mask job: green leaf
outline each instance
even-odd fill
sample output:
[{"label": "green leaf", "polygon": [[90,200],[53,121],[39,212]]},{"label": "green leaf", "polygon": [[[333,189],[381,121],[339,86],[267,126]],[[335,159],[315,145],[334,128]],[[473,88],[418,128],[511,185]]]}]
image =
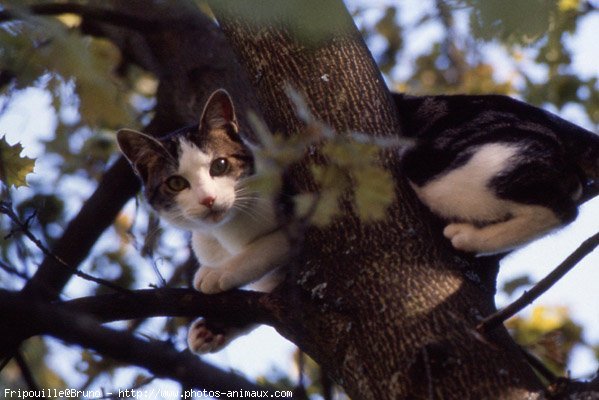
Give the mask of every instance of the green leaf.
[{"label": "green leaf", "polygon": [[58,195],[37,193],[31,197],[18,204],[17,208],[18,214],[24,219],[35,212],[37,222],[42,226],[46,226],[51,223],[60,221],[64,212],[64,201]]},{"label": "green leaf", "polygon": [[362,143],[358,142],[348,135],[338,135],[333,139],[325,143],[322,150],[322,153],[331,159],[336,164],[344,168],[350,168],[365,165],[367,165],[375,159],[381,148],[381,147],[373,143]]},{"label": "green leaf", "polygon": [[510,43],[530,44],[537,41],[547,32],[551,19],[555,15],[556,7],[554,3],[543,0],[523,0],[510,2],[508,6],[504,0],[465,0],[472,7],[471,20],[470,20],[472,32],[475,37],[490,41],[499,38],[503,41]]},{"label": "green leaf", "polygon": [[386,9],[383,17],[376,23],[375,28],[378,34],[382,36],[386,40],[387,44],[386,48],[382,53],[378,63],[383,73],[389,73],[395,65],[395,59],[397,54],[403,46],[402,27],[396,22],[397,18],[397,7],[391,6]]},{"label": "green leaf", "polygon": [[132,124],[132,116],[127,94],[114,73],[120,59],[120,54],[116,46],[106,40],[87,37],[69,29],[57,19],[32,16],[23,11],[22,16],[24,23],[17,35],[0,30],[0,64],[3,68],[15,74],[17,88],[33,85],[44,74],[50,73],[49,77],[53,79],[61,75],[65,81],[74,82],[80,102],[81,119],[88,125],[115,128]]},{"label": "green leaf", "polygon": [[306,218],[315,225],[320,227],[324,227],[331,223],[332,219],[340,214],[339,201],[341,194],[339,190],[334,189],[322,190],[318,195],[311,193],[305,193],[294,196],[294,199],[297,215],[302,218]]},{"label": "green leaf", "polygon": [[533,284],[533,282],[530,277],[531,276],[526,275],[522,275],[505,282],[502,289],[506,294],[511,296],[514,292],[520,288]]},{"label": "green leaf", "polygon": [[282,184],[282,180],[280,174],[277,170],[272,169],[270,170],[265,170],[258,174],[253,175],[245,179],[245,186],[250,192],[259,193],[263,195],[269,196],[273,196],[277,194],[280,190]]},{"label": "green leaf", "polygon": [[394,183],[390,173],[382,168],[374,166],[370,166],[352,171],[356,182],[355,189],[355,207],[361,220],[368,221],[384,218],[388,207],[394,199]]},{"label": "green leaf", "polygon": [[5,137],[0,140],[0,179],[7,187],[16,186],[14,187],[27,186],[26,180],[26,176],[34,170],[35,160],[20,155],[23,149],[19,142],[12,146],[6,142]]}]

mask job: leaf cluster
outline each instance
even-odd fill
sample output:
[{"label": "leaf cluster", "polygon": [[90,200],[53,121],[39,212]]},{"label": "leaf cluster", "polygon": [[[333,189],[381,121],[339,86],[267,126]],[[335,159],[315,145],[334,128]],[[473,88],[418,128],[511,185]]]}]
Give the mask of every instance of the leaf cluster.
[{"label": "leaf cluster", "polygon": [[567,370],[573,348],[578,345],[586,345],[582,335],[583,328],[571,319],[568,309],[560,307],[535,306],[529,317],[517,316],[507,321],[506,325],[510,330],[515,340],[538,357],[557,375],[565,375]]},{"label": "leaf cluster", "polygon": [[300,161],[307,157],[312,179],[318,188],[316,192],[301,193],[293,196],[296,218],[322,227],[327,225],[341,213],[343,201],[350,197],[350,203],[360,219],[366,222],[384,218],[386,209],[394,199],[394,183],[390,172],[384,168],[379,159],[380,152],[398,145],[397,141],[379,139],[355,132],[337,133],[313,116],[303,98],[294,89],[288,88],[287,92],[295,107],[297,114],[305,124],[304,133],[293,135],[272,134],[264,124],[256,116],[252,116],[253,125],[261,144],[254,152],[258,171],[249,183],[252,189],[272,194],[279,191],[282,184],[281,180],[287,170]]}]

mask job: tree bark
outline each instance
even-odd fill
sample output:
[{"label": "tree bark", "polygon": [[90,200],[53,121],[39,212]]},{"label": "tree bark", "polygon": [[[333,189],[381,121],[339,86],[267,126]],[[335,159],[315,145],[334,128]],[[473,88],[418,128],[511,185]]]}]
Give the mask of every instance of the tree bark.
[{"label": "tree bark", "polygon": [[[343,216],[325,229],[309,228],[306,233],[300,261],[296,262],[297,274],[291,274],[284,289],[273,293],[283,305],[277,316],[279,331],[292,340],[324,367],[353,399],[513,399],[536,398],[541,390],[540,383],[503,327],[482,338],[473,331],[480,319],[494,310],[493,291],[478,280],[477,273],[482,263],[455,253],[441,236],[439,223],[418,203],[398,171],[397,155],[389,151],[381,156],[383,164],[394,173],[396,180],[396,200],[389,209],[387,220],[364,224],[346,207]],[[269,1],[252,2],[249,8],[246,1],[215,1],[210,2],[221,26],[248,72],[270,129],[291,134],[302,129],[284,92],[286,82],[296,87],[304,94],[312,112],[339,132],[350,130],[391,137],[401,131],[383,79],[340,0],[287,1],[284,9]],[[300,7],[316,20],[326,15],[326,24],[320,19],[321,36],[305,41],[297,27],[313,20],[297,21],[295,14],[284,14]],[[305,163],[291,174],[292,183],[300,190],[315,190]],[[275,18],[265,21],[260,16],[275,14]]]}]

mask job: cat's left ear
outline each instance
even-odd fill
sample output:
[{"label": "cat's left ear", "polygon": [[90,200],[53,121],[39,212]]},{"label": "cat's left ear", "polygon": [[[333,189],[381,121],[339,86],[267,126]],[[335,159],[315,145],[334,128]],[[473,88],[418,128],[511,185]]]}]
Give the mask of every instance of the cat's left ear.
[{"label": "cat's left ear", "polygon": [[235,114],[235,111],[231,97],[225,89],[218,89],[212,93],[207,101],[201,116],[199,128],[205,127],[209,129],[214,129],[225,128],[231,125],[236,133],[238,130],[238,126]]},{"label": "cat's left ear", "polygon": [[143,133],[128,129],[122,129],[117,132],[117,140],[119,147],[124,155],[132,166],[137,175],[140,176],[144,183],[147,183],[150,173],[153,169],[160,168],[159,166],[164,164],[164,159],[169,160],[170,156],[168,152],[159,141],[152,137]]}]

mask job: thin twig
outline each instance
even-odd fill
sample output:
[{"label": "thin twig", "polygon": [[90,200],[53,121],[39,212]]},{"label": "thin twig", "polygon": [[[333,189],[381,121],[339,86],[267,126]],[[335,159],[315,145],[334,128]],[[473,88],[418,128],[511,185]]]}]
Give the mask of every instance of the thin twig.
[{"label": "thin twig", "polygon": [[22,272],[18,270],[14,267],[2,260],[0,260],[0,269],[1,269],[24,280],[29,280],[30,278],[29,276]]},{"label": "thin twig", "polygon": [[530,304],[558,281],[575,266],[587,255],[593,251],[599,244],[599,232],[586,240],[556,268],[519,298],[509,305],[486,318],[475,328],[482,333],[487,332],[495,328]]},{"label": "thin twig", "polygon": [[112,282],[87,274],[69,266],[68,264],[55,254],[50,251],[31,231],[29,227],[30,218],[26,222],[22,222],[14,211],[10,202],[0,201],[0,213],[7,215],[23,234],[31,241],[35,244],[38,249],[42,251],[45,256],[53,259],[61,266],[73,272],[73,274],[83,279],[93,282],[111,289],[117,292],[124,293],[130,293],[129,290],[114,284]]}]

